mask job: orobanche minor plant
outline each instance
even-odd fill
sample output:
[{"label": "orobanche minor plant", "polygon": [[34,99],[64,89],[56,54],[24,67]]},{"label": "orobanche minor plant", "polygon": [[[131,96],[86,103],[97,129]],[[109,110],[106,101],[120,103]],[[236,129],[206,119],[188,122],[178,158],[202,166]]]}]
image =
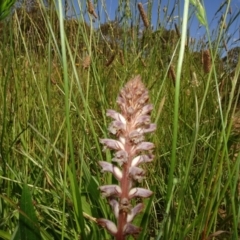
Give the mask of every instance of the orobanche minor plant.
[{"label": "orobanche minor plant", "polygon": [[122,240],[126,238],[126,236],[131,235],[136,238],[142,229],[132,224],[134,217],[144,208],[143,203],[138,203],[136,206],[132,207],[131,203],[133,198],[148,198],[154,193],[147,189],[136,187],[134,186],[134,182],[141,182],[145,175],[145,171],[139,167],[141,164],[151,162],[154,158],[152,151],[154,144],[150,142],[145,142],[145,134],[155,131],[156,125],[151,123],[150,114],[153,108],[153,105],[148,103],[149,99],[148,91],[143,84],[140,76],[136,76],[127,83],[121,91],[117,99],[117,102],[120,107],[121,113],[119,113],[113,110],[107,110],[107,115],[113,119],[109,127],[109,132],[115,135],[118,140],[110,139],[101,139],[100,142],[104,145],[104,149],[115,150],[114,156],[111,163],[103,161],[99,162],[103,172],[111,172],[118,181],[120,185],[108,185],[100,186],[100,190],[103,196],[106,197],[112,209],[117,220],[117,225],[108,219],[97,219],[98,224],[107,229],[108,232],[118,240]]}]

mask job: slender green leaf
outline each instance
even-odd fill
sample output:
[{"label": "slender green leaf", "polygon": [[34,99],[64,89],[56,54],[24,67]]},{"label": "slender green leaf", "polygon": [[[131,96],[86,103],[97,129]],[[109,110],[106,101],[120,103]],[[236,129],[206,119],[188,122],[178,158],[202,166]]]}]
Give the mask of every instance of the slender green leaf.
[{"label": "slender green leaf", "polygon": [[[23,186],[21,198],[20,202],[20,206],[19,225],[20,239],[23,240],[36,240],[41,239],[40,230],[38,225],[38,221],[36,216],[30,192],[28,187],[25,183]],[[17,233],[17,237],[19,236]]]}]

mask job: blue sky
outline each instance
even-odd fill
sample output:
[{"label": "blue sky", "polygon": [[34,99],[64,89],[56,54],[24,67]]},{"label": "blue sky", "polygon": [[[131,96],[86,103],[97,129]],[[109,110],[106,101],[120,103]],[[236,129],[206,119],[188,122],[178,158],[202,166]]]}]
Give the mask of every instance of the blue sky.
[{"label": "blue sky", "polygon": [[[125,2],[131,13],[131,19],[138,19],[139,13],[137,7],[137,3],[140,2],[143,4],[145,10],[149,9],[149,2],[152,2],[152,6],[151,10],[152,16],[151,23],[153,28],[156,29],[158,23],[173,30],[175,22],[179,26],[181,21],[181,17],[183,13],[184,0],[130,0],[126,1],[110,0],[94,0],[94,6],[96,11],[100,18],[95,22],[95,27],[99,26],[99,24],[108,21],[120,20],[121,16],[125,14],[127,8],[124,8],[124,4],[120,4],[119,2]],[[204,0],[203,3],[205,5],[206,13],[209,25],[210,31],[212,35],[217,32],[217,31],[221,17],[225,11],[227,5],[225,4],[221,10],[220,6],[228,0]],[[232,27],[226,29],[226,36],[227,44],[229,48],[235,47],[236,45],[240,46],[240,14],[238,17],[231,26]],[[206,32],[205,28],[200,25],[194,13],[194,9],[191,7],[189,10],[189,15],[194,14],[190,19],[189,23],[190,37],[198,39],[204,36]],[[240,11],[240,0],[231,0],[231,7],[230,7],[232,14],[228,13],[226,24],[230,21],[236,13]],[[82,11],[86,12],[86,1],[73,0],[75,9],[78,15],[79,11],[80,13],[78,1],[82,2]],[[85,15],[87,23],[89,21],[86,13]],[[121,5],[122,9],[119,9]]]}]

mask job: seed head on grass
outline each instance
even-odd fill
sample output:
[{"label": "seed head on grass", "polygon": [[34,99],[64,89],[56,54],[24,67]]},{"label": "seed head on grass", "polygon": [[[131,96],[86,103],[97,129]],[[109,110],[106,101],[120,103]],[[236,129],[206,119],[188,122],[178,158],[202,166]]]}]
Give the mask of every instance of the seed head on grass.
[{"label": "seed head on grass", "polygon": [[149,27],[149,22],[146,14],[143,7],[142,3],[138,3],[138,7],[142,20],[146,29],[147,28]]},{"label": "seed head on grass", "polygon": [[209,73],[211,69],[211,61],[210,52],[208,48],[207,50],[203,51],[203,68],[205,73]]},{"label": "seed head on grass", "polygon": [[97,219],[98,224],[105,228],[112,235],[118,240],[123,240],[127,237],[125,236],[132,235],[135,239],[142,229],[132,224],[132,222],[136,215],[142,211],[144,207],[143,203],[139,203],[135,206],[132,206],[131,200],[135,198],[148,198],[154,193],[150,190],[138,187],[134,187],[134,182],[140,182],[144,179],[145,171],[139,167],[141,164],[153,161],[153,156],[152,151],[154,147],[153,143],[145,141],[145,134],[150,133],[155,131],[156,125],[151,123],[150,116],[153,106],[148,103],[149,99],[148,92],[141,80],[140,76],[136,76],[126,84],[124,88],[120,92],[117,102],[120,107],[120,113],[113,110],[107,110],[107,115],[113,119],[109,127],[109,132],[114,135],[115,135],[117,140],[113,139],[101,139],[100,142],[104,145],[104,149],[109,149],[115,152],[111,163],[103,161],[99,162],[103,172],[108,172],[112,173],[119,183],[118,185],[108,185],[100,186],[100,190],[107,199],[117,220],[117,224],[107,219]]},{"label": "seed head on grass", "polygon": [[124,60],[123,51],[121,50],[119,51],[120,61],[123,66],[124,64]]},{"label": "seed head on grass", "polygon": [[194,72],[196,71],[190,70],[191,78],[191,86],[194,87],[198,87],[199,85],[199,84],[196,73]]},{"label": "seed head on grass", "polygon": [[88,69],[91,63],[91,59],[89,55],[87,55],[83,61],[83,65],[82,63],[83,69]]},{"label": "seed head on grass", "polygon": [[105,66],[108,67],[112,64],[115,58],[115,55],[117,54],[113,53],[110,57],[108,61],[106,62]]},{"label": "seed head on grass", "polygon": [[173,84],[175,87],[176,80],[176,76],[174,67],[171,63],[169,70],[168,71],[168,77],[172,79]]},{"label": "seed head on grass", "polygon": [[97,15],[94,9],[93,3],[90,1],[86,2],[88,3],[88,12],[92,15],[97,19]]}]

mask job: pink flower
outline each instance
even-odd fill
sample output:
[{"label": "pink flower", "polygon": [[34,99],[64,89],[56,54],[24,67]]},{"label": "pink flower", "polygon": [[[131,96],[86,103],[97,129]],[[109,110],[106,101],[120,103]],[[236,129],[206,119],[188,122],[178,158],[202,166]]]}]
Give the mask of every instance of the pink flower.
[{"label": "pink flower", "polygon": [[[121,90],[117,100],[118,105],[120,106],[121,112],[119,113],[114,110],[107,110],[107,115],[113,119],[108,128],[109,132],[115,135],[117,139],[100,139],[100,142],[104,145],[104,149],[108,149],[113,151],[114,156],[111,163],[100,160],[99,164],[102,168],[102,172],[108,172],[112,173],[119,183],[119,185],[110,185],[100,186],[101,194],[106,197],[110,205],[117,220],[117,226],[111,221],[104,219],[99,219],[97,223],[104,227],[117,239],[122,239],[128,235],[136,237],[142,229],[131,224],[135,216],[141,212],[144,207],[142,203],[137,204],[134,208],[131,203],[133,198],[149,198],[154,193],[151,191],[140,187],[132,188],[135,181],[140,182],[145,178],[145,170],[139,167],[140,164],[147,163],[153,161],[152,149],[154,148],[154,144],[150,142],[145,141],[145,134],[154,132],[156,129],[156,125],[151,122],[150,114],[153,108],[153,105],[148,103],[149,99],[148,91],[141,81],[141,79],[139,75],[128,82],[122,90]],[[114,164],[118,162],[118,167]]]}]

